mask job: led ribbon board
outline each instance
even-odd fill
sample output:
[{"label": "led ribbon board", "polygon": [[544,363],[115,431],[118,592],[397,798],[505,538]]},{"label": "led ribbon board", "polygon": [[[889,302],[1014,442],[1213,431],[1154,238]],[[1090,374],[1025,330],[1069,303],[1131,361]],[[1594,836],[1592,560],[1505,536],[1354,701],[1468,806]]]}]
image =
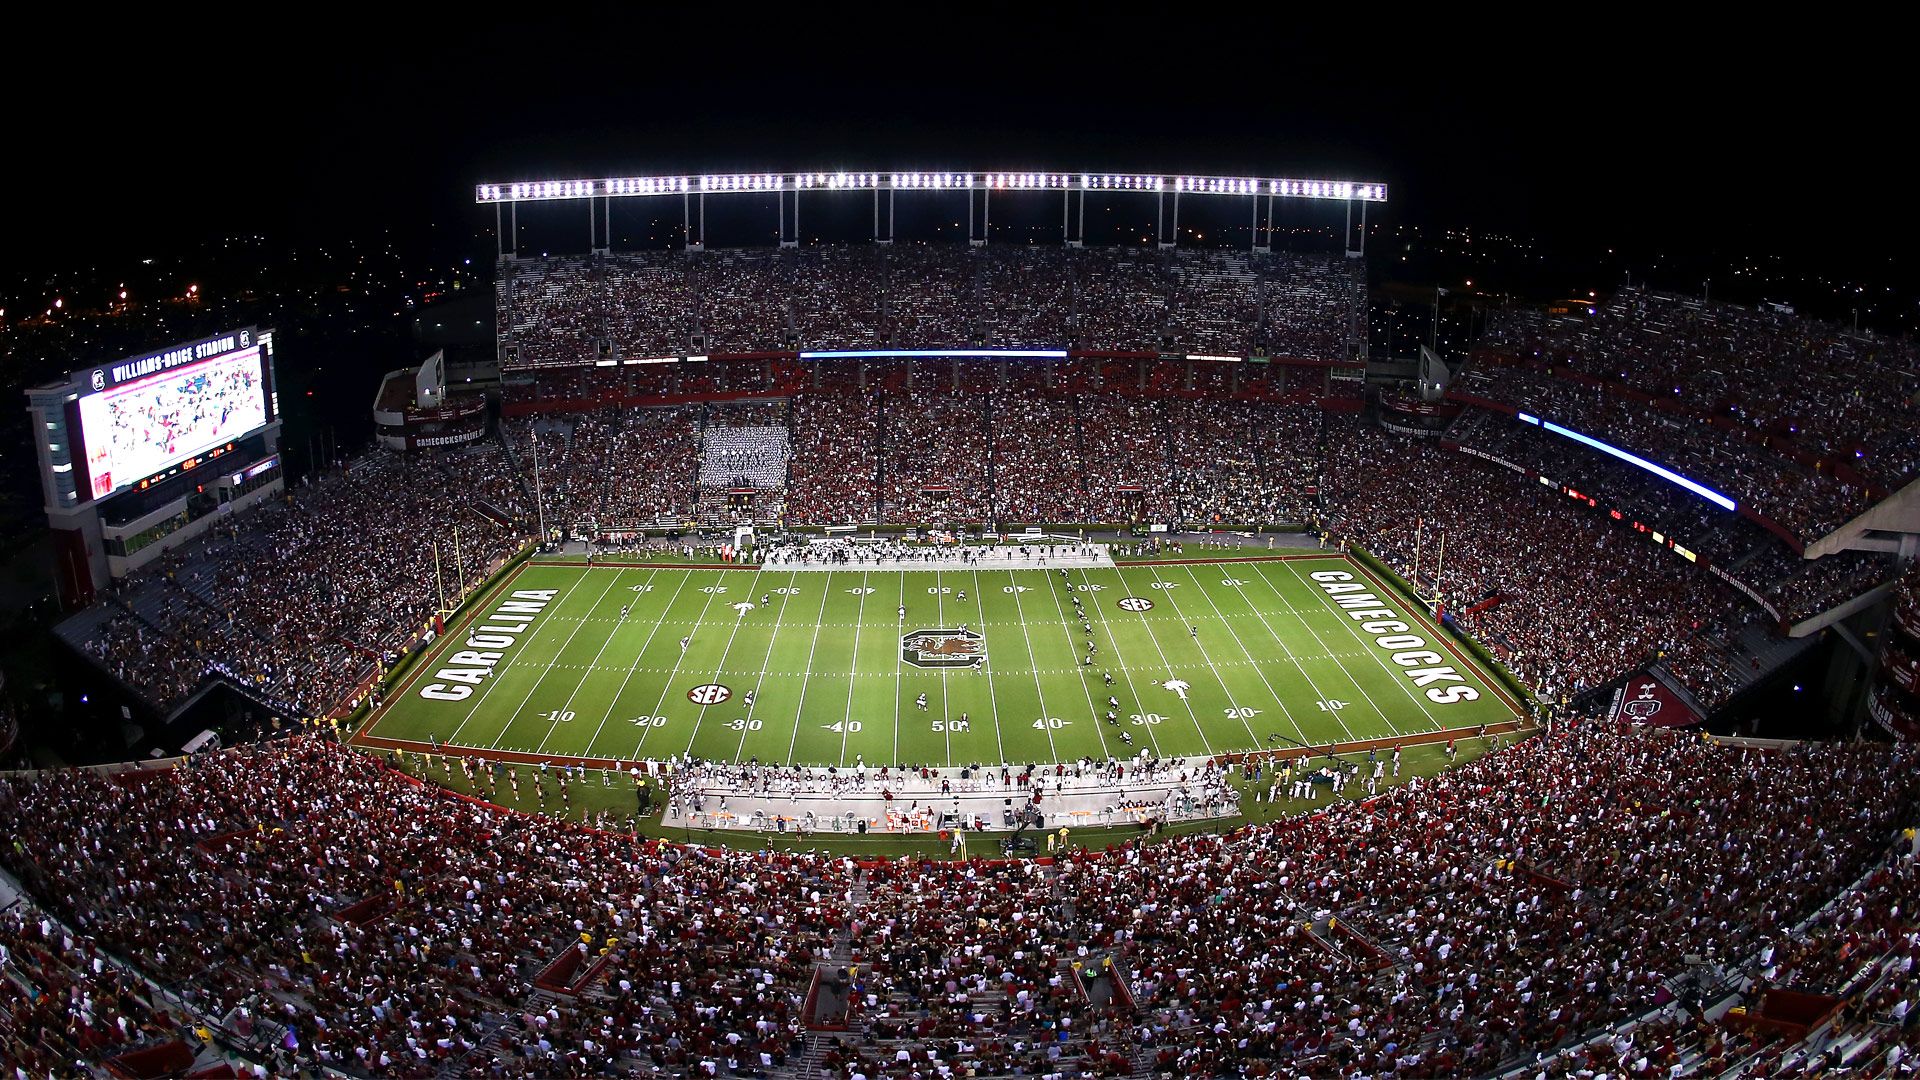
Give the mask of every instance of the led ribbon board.
[{"label": "led ribbon board", "polygon": [[1662,478],[1730,511],[1738,509],[1735,500],[1679,473],[1620,448],[1560,425],[1520,411],[1516,417],[1524,422],[1535,425],[1610,455]]},{"label": "led ribbon board", "polygon": [[932,349],[928,350],[863,350],[841,351],[804,351],[797,354],[801,360],[840,359],[913,358],[1034,358],[1065,359],[1068,355],[1067,350],[973,349]]}]

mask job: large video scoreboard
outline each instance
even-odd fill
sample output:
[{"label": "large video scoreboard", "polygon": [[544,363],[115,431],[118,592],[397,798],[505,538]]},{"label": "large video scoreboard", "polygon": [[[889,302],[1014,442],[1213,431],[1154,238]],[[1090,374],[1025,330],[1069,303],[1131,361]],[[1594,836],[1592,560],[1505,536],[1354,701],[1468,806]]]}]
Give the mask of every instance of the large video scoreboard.
[{"label": "large video scoreboard", "polygon": [[243,328],[77,372],[74,382],[82,392],[71,404],[68,430],[73,441],[72,458],[76,494],[82,499],[101,499],[131,488],[144,488],[231,452],[241,440],[263,428],[277,416],[269,337],[264,338],[252,328]]},{"label": "large video scoreboard", "polygon": [[86,604],[109,578],[123,576],[209,528],[218,515],[249,507],[285,488],[278,452],[279,418],[271,330],[246,327],[69,371],[66,377],[27,390],[48,522],[55,541],[60,593],[65,603]]}]

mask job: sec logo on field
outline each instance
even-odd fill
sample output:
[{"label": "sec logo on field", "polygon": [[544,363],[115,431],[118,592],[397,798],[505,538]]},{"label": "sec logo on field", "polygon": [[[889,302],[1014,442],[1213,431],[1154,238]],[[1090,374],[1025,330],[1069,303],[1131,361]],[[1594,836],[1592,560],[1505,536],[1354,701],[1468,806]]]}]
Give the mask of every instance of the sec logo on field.
[{"label": "sec logo on field", "polygon": [[690,701],[703,706],[717,704],[727,701],[732,695],[730,688],[722,684],[713,683],[699,685],[689,690],[686,695]]},{"label": "sec logo on field", "polygon": [[1146,598],[1129,596],[1120,599],[1116,602],[1121,609],[1132,612],[1142,612],[1152,609],[1154,605],[1152,601]]}]

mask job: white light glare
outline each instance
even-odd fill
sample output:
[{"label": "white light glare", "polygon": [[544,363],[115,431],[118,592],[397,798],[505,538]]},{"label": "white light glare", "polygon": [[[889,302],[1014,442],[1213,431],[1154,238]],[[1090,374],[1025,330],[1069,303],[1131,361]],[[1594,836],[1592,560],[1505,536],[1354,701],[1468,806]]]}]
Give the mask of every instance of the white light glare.
[{"label": "white light glare", "polygon": [[[954,189],[975,187],[1022,190],[1079,187],[1084,190],[1102,190],[1209,194],[1387,202],[1386,184],[1318,180],[1107,174],[1054,174],[1038,172],[976,174],[968,173],[800,173],[790,175],[794,189],[848,190],[889,186],[895,189]],[[787,175],[771,174],[708,174],[697,177],[636,177],[476,185],[476,202],[553,200],[617,196],[652,196],[694,192],[780,191],[789,183]]]}]

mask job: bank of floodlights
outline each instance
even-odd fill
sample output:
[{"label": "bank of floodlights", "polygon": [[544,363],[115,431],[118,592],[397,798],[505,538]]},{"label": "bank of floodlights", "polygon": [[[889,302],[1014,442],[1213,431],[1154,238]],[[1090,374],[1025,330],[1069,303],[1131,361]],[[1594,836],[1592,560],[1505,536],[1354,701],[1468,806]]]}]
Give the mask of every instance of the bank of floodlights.
[{"label": "bank of floodlights", "polygon": [[476,185],[476,202],[486,204],[569,200],[587,198],[816,191],[950,191],[967,190],[1080,191],[1330,200],[1386,203],[1388,186],[1380,183],[1309,179],[1103,173],[1031,172],[908,172],[878,173],[844,172],[742,173],[540,181]]}]

